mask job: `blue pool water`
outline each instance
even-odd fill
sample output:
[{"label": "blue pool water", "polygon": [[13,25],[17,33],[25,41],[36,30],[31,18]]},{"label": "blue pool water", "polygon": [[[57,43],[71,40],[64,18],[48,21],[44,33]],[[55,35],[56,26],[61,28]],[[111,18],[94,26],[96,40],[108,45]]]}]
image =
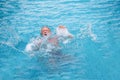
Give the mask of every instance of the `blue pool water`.
[{"label": "blue pool water", "polygon": [[[0,80],[120,80],[120,0],[77,0],[32,0],[0,0]],[[50,56],[42,54],[38,56],[36,55],[32,57],[24,51],[26,45],[30,39],[40,35],[39,32],[40,28],[45,25],[49,26],[53,33],[58,25],[63,25],[67,27],[70,32],[74,35],[74,39],[70,43],[62,45],[61,52],[62,55]]]}]

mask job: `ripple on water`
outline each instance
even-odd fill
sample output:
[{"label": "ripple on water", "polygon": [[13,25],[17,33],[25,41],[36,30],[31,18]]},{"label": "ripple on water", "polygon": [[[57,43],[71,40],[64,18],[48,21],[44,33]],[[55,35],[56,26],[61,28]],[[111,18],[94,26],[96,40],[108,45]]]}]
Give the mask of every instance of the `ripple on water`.
[{"label": "ripple on water", "polygon": [[[117,80],[119,75],[119,52],[120,44],[119,46],[120,38],[120,34],[119,30],[120,22],[119,14],[120,12],[119,7],[120,1],[118,0],[113,1],[107,0],[102,0],[98,1],[92,0],[76,0],[72,1],[72,0],[66,1],[60,0],[62,1],[52,1],[44,0],[46,1],[34,0],[12,0],[4,1],[6,0],[1,0],[0,5],[1,5],[0,10],[1,10],[0,21],[1,21],[0,26],[0,69],[1,73],[0,78],[5,79],[11,79],[34,80],[40,79],[41,80],[81,80],[88,80],[93,79],[100,80],[98,79],[113,80]],[[32,38],[39,35],[40,28],[44,25],[49,25],[52,30],[57,28],[56,27],[61,24],[64,25],[75,35],[73,42],[63,46],[62,50],[64,55],[60,56],[43,56],[37,57],[39,56],[32,57],[25,55],[23,49],[28,41]],[[91,27],[87,26],[91,23]]]}]

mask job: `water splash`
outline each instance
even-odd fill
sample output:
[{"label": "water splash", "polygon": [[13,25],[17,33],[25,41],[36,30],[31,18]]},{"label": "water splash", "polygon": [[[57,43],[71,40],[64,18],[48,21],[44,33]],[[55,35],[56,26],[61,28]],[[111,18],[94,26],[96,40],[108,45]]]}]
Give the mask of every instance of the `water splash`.
[{"label": "water splash", "polygon": [[56,30],[56,35],[59,36],[59,41],[62,41],[63,44],[66,44],[70,42],[71,38],[75,37],[73,36],[74,35],[70,33],[67,28],[62,28],[58,27]]},{"label": "water splash", "polygon": [[[31,42],[27,42],[29,43],[26,45],[25,51],[31,55],[32,56],[36,56],[34,55],[40,56],[38,55],[43,56],[49,55],[50,52],[55,51],[59,49],[59,46],[57,47],[47,41],[48,39],[48,37],[43,38],[37,37],[38,38],[33,38],[29,41]],[[42,41],[42,42],[41,43],[41,41]]]},{"label": "water splash", "polygon": [[13,46],[17,45],[20,40],[19,36],[15,29],[10,27],[0,27],[0,36],[1,34],[0,39],[0,43],[6,44],[12,46]]},{"label": "water splash", "polygon": [[92,29],[92,25],[90,24],[88,24],[87,27],[81,28],[80,29],[80,34],[79,32],[78,37],[82,39],[88,37],[93,41],[96,41],[97,39],[97,35],[93,33]]},{"label": "water splash", "polygon": [[54,38],[59,42],[57,43],[61,43],[65,45],[65,44],[70,42],[71,38],[73,38],[73,35],[69,32],[67,28],[65,28],[63,29],[58,27],[56,30],[56,34],[51,34],[51,36],[40,37],[32,38],[28,44],[26,46],[25,51],[29,53],[33,56],[34,56],[34,54],[38,53],[42,53],[43,52],[48,54],[50,52],[56,52],[59,48],[60,50],[60,48],[59,44],[57,46],[50,42],[49,43],[49,39],[53,39]]}]

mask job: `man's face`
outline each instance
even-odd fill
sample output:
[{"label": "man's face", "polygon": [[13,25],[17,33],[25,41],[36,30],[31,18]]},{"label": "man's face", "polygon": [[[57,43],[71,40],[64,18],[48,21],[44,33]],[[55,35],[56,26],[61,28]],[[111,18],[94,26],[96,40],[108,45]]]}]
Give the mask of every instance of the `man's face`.
[{"label": "man's face", "polygon": [[50,35],[50,29],[46,27],[44,27],[44,29],[43,27],[41,31],[42,35],[42,36],[46,36]]}]

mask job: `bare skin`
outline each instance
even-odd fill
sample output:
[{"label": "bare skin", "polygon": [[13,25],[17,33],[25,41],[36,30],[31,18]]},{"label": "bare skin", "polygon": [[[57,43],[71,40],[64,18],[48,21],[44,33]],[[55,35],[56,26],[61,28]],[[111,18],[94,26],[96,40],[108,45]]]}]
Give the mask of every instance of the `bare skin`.
[{"label": "bare skin", "polygon": [[47,27],[43,27],[41,30],[41,34],[43,37],[46,36],[50,35],[51,33],[50,29]]}]

